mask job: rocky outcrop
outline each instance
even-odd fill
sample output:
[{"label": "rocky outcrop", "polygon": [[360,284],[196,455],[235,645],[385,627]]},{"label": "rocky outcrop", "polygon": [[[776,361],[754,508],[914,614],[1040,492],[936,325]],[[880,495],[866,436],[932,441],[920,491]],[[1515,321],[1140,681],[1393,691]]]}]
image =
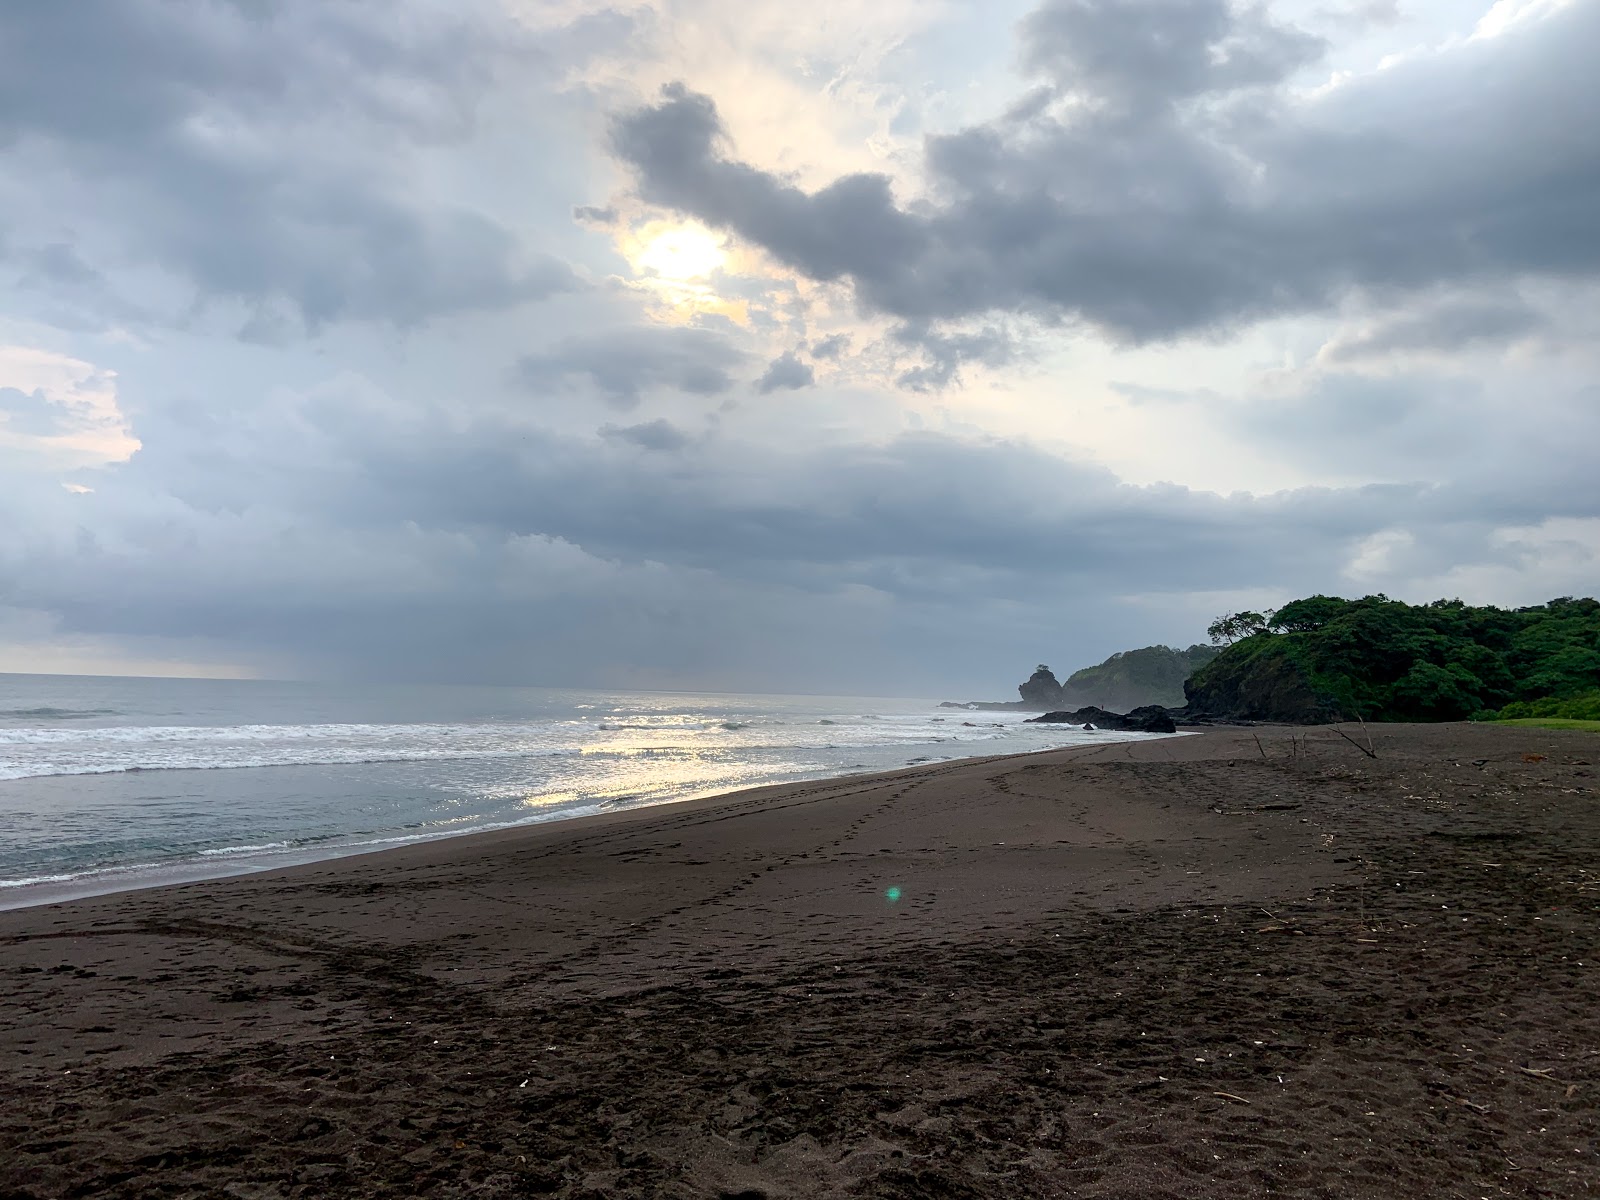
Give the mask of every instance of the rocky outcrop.
[{"label": "rocky outcrop", "polygon": [[1340,703],[1317,687],[1310,675],[1278,639],[1255,645],[1239,644],[1204,666],[1185,686],[1187,718],[1212,721],[1287,724],[1316,724],[1343,719]]},{"label": "rocky outcrop", "polygon": [[1063,702],[1062,686],[1047,665],[1040,664],[1028,680],[1019,686],[1018,690],[1026,707],[1048,710],[1060,706]]},{"label": "rocky outcrop", "polygon": [[1031,718],[1029,723],[1055,723],[1075,725],[1092,725],[1097,729],[1157,733],[1176,733],[1177,726],[1171,713],[1161,706],[1149,705],[1134,709],[1125,715],[1092,706],[1071,711],[1053,711],[1036,718]]}]

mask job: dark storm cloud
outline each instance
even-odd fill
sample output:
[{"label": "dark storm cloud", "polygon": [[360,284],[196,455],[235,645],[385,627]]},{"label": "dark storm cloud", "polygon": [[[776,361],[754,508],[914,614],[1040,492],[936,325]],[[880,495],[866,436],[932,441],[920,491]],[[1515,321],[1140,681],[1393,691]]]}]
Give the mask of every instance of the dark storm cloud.
[{"label": "dark storm cloud", "polygon": [[1023,26],[1024,60],[1048,78],[1044,90],[1010,117],[926,141],[925,164],[932,197],[915,207],[896,203],[886,177],[855,173],[812,193],[736,158],[711,98],[675,84],[655,103],[614,123],[612,148],[636,173],[641,196],[737,234],[814,280],[849,280],[863,306],[919,325],[1010,312],[1049,321],[1082,319],[1128,341],[1149,341],[1322,307],[1354,288],[1378,294],[1525,275],[1593,277],[1600,269],[1600,85],[1589,48],[1600,43],[1600,3],[1580,2],[1504,33],[1405,61],[1312,99],[1291,98],[1272,85],[1318,52],[1316,41],[1221,0],[1092,5],[1061,1],[1042,6]]},{"label": "dark storm cloud", "polygon": [[780,390],[796,390],[813,386],[815,379],[813,367],[802,361],[791,351],[786,351],[772,361],[757,382],[757,391],[764,395]]},{"label": "dark storm cloud", "polygon": [[[45,201],[58,188],[67,212],[82,218],[80,202],[93,205],[128,258],[185,276],[204,298],[232,298],[248,304],[285,305],[308,326],[352,316],[415,324],[437,314],[500,307],[543,296],[574,285],[568,268],[524,249],[512,232],[479,212],[427,204],[396,186],[375,146],[448,143],[466,132],[486,75],[506,56],[535,61],[509,25],[483,25],[470,4],[458,19],[410,6],[360,4],[288,6],[219,2],[197,6],[160,0],[86,0],[71,4],[0,5],[0,149],[12,171],[32,176]],[[358,154],[319,148],[296,124],[347,123]],[[99,266],[78,262],[79,282]]]},{"label": "dark storm cloud", "polygon": [[613,403],[621,407],[633,407],[647,390],[666,388],[703,396],[719,395],[734,386],[731,371],[742,364],[746,356],[719,333],[699,328],[632,327],[615,329],[605,333],[566,339],[549,350],[522,358],[515,369],[516,380],[527,390],[538,392],[570,380],[588,381]]}]

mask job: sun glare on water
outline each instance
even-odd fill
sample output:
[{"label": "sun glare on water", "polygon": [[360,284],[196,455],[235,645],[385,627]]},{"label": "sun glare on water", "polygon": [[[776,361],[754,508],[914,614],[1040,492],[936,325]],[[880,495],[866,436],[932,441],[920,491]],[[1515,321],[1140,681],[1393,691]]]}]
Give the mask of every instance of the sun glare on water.
[{"label": "sun glare on water", "polygon": [[727,257],[720,237],[696,223],[666,228],[648,237],[635,262],[638,269],[651,272],[664,280],[683,281],[706,278],[725,264]]}]

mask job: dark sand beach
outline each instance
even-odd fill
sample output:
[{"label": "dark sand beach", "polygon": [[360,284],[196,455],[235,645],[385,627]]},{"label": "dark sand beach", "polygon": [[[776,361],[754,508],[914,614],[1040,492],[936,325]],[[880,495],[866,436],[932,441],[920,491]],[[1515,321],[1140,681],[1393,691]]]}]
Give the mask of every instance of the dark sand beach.
[{"label": "dark sand beach", "polygon": [[1600,744],[1592,734],[1448,725],[1374,729],[1375,760],[1329,730],[1233,730],[787,786],[580,822],[503,832],[259,875],[0,914],[0,1196],[889,1197],[1587,1196],[1600,1194]]}]

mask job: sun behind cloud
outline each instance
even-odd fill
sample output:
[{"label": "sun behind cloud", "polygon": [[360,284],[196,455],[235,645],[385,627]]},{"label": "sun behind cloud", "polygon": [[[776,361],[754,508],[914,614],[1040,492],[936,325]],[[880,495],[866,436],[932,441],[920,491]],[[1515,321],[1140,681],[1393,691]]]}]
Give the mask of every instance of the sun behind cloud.
[{"label": "sun behind cloud", "polygon": [[697,222],[672,225],[654,223],[643,231],[640,241],[642,248],[632,257],[635,270],[651,273],[666,280],[683,281],[707,278],[726,263],[727,255],[723,247],[723,239]]}]

